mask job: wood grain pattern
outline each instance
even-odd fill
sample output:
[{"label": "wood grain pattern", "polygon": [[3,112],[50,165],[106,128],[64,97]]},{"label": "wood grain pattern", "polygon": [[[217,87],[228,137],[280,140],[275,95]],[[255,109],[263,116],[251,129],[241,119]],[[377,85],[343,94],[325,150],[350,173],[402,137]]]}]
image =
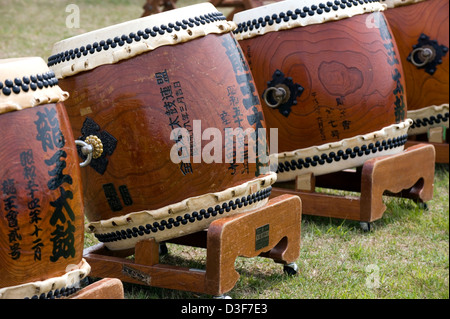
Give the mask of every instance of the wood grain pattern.
[{"label": "wood grain pattern", "polygon": [[[0,259],[0,287],[7,287],[34,281],[40,281],[65,274],[68,267],[77,265],[81,262],[84,238],[84,216],[79,164],[73,137],[68,118],[63,103],[38,106],[20,111],[0,115],[0,134],[3,140],[0,150],[1,161],[0,176]],[[40,139],[40,133],[46,132],[45,138]]]},{"label": "wood grain pattern", "polygon": [[436,66],[436,71],[432,76],[422,69],[418,69],[411,63],[406,60],[413,49],[413,45],[418,43],[419,36],[423,33],[440,44],[449,47],[449,1],[445,0],[430,0],[415,4],[389,9],[385,13],[387,19],[392,29],[397,44],[401,59],[406,80],[406,86],[408,105],[408,109],[415,110],[423,108],[432,105],[440,105],[444,103],[449,103],[449,54],[447,53],[442,59],[442,64]]},{"label": "wood grain pattern", "polygon": [[[247,167],[240,163],[233,167],[225,161],[225,128],[250,128],[265,127],[262,111],[250,72],[240,50],[231,34],[216,35],[212,34],[183,44],[160,47],[155,50],[115,64],[101,66],[93,70],[60,80],[60,86],[72,95],[66,104],[75,137],[79,136],[86,117],[92,118],[99,126],[117,139],[117,146],[112,155],[108,156],[108,165],[104,174],[99,174],[90,167],[82,170],[83,183],[85,194],[86,215],[91,222],[138,211],[156,209],[190,197],[226,189],[252,179],[258,174],[256,164],[250,162]],[[170,150],[176,143],[169,138],[172,128],[184,127],[192,132],[194,120],[201,120],[201,129],[216,128],[221,132],[221,163],[208,164],[202,159],[201,163],[194,163],[192,157],[190,170],[172,162],[170,158]],[[126,185],[133,202],[129,205],[122,202],[122,210],[112,212],[102,186],[111,182],[117,190],[120,185]],[[200,149],[212,142],[212,137],[205,136]],[[165,71],[167,76],[166,80],[157,77]],[[171,97],[166,96],[168,86],[171,90]],[[169,110],[169,102],[174,102],[173,109]]]},{"label": "wood grain pattern", "polygon": [[[396,46],[390,39],[390,30],[381,13],[360,15],[337,21],[267,33],[261,36],[239,41],[251,68],[259,92],[263,93],[276,70],[281,70],[286,77],[292,77],[294,83],[300,84],[305,89],[297,99],[297,104],[292,106],[290,115],[286,117],[281,114],[278,109],[271,109],[262,101],[267,127],[278,128],[278,152],[289,151],[339,140],[374,131],[402,120],[406,112],[406,102],[402,100],[404,92],[395,93],[398,86],[404,87],[404,79],[400,65],[392,59],[398,54]],[[368,22],[380,21],[380,28],[368,27]],[[395,105],[397,98],[403,103],[397,111]],[[399,81],[394,80],[394,73],[399,75]]]}]

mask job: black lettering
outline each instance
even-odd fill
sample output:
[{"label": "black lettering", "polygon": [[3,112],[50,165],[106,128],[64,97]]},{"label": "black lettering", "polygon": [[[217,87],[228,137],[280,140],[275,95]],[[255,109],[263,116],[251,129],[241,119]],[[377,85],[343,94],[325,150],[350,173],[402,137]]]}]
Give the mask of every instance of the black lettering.
[{"label": "black lettering", "polygon": [[129,206],[133,204],[133,202],[130,194],[128,189],[126,185],[122,185],[118,187],[120,193],[124,204],[126,205],[124,206]]},{"label": "black lettering", "polygon": [[103,187],[104,192],[108,203],[112,211],[119,211],[123,208],[114,186],[114,184],[110,183],[108,184],[104,184]]},{"label": "black lettering", "polygon": [[68,157],[64,150],[58,150],[49,160],[45,160],[45,164],[49,166],[56,165],[54,169],[47,173],[51,176],[55,176],[47,183],[49,190],[55,190],[64,183],[72,184],[72,177],[69,175],[64,175],[63,172],[64,168],[66,168],[66,161],[59,159]]}]

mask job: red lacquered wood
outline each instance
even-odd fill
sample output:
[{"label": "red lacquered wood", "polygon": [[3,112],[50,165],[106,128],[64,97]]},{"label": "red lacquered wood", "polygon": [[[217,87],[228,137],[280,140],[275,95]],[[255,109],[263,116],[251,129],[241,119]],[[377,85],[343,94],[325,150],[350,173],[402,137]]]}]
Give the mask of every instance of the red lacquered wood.
[{"label": "red lacquered wood", "polygon": [[435,40],[441,45],[449,47],[449,0],[430,0],[422,2],[389,9],[384,12],[394,35],[402,61],[406,82],[408,106],[408,110],[415,110],[434,105],[440,105],[444,103],[449,103],[449,54],[447,53],[442,59],[442,63],[436,66],[436,71],[432,76],[423,69],[419,69],[410,62],[406,60],[412,51],[422,33],[430,37],[431,40]]},{"label": "red lacquered wood", "polygon": [[296,100],[297,104],[292,105],[290,114],[285,116],[277,109],[269,108],[263,100],[262,104],[267,126],[271,128],[278,128],[278,152],[284,152],[319,145],[375,131],[405,119],[407,109],[404,78],[399,54],[390,29],[382,13],[356,15],[346,19],[273,32],[239,41],[251,68],[259,93],[263,93],[276,70],[280,70],[287,77],[291,77],[294,83],[300,84],[305,90]]},{"label": "red lacquered wood", "polygon": [[[60,80],[60,87],[72,94],[66,105],[75,137],[81,137],[83,124],[88,117],[96,122],[102,132],[107,132],[117,140],[116,149],[109,155],[104,154],[108,161],[106,169],[102,175],[91,167],[82,169],[82,175],[87,218],[91,221],[97,221],[138,211],[155,209],[178,202],[190,197],[223,190],[257,177],[259,167],[253,162],[235,164],[225,163],[225,128],[250,128],[265,127],[263,116],[257,92],[248,66],[242,57],[242,52],[231,34],[209,35],[181,44],[160,47],[154,50],[114,64],[105,65]],[[191,133],[190,137],[200,140],[202,132],[209,128],[217,129],[221,134],[220,140],[216,140],[221,147],[210,152],[222,151],[221,163],[206,163],[204,155],[199,163],[195,163],[191,153],[190,165],[171,162],[170,152],[175,143],[170,137],[172,129],[185,127]],[[109,204],[103,186],[108,184],[114,185],[121,208],[114,211]],[[125,202],[118,190],[123,184],[127,187],[130,200]],[[200,150],[206,153],[204,149],[214,138],[205,133]],[[201,121],[201,132],[194,132],[194,121]]]},{"label": "red lacquered wood", "polygon": [[45,104],[22,110],[0,114],[0,134],[2,141],[0,148],[1,165],[0,174],[0,288],[13,286],[35,281],[39,281],[62,275],[75,266],[79,265],[82,259],[84,236],[84,218],[79,161],[70,124],[63,103]]}]

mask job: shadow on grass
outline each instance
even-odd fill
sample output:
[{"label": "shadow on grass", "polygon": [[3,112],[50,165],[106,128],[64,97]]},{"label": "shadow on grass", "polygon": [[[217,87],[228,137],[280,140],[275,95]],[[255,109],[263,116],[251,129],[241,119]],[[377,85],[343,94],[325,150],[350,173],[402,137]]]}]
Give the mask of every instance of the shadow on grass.
[{"label": "shadow on grass", "polygon": [[[276,283],[290,280],[294,277],[283,272],[283,264],[278,264],[269,258],[257,257],[248,258],[242,257],[237,257],[235,264],[235,269],[240,276],[237,282],[231,291],[224,294],[239,299],[257,295],[262,291],[269,290]],[[193,292],[169,289],[123,282],[125,297],[129,299],[210,299],[216,297],[208,294]],[[169,253],[160,257],[161,264],[174,265],[181,267],[206,270],[206,249],[195,248],[191,247],[183,248],[184,246],[170,244],[169,247]],[[186,250],[191,252],[192,257],[180,256],[180,250]],[[279,267],[278,271],[275,267]]]}]

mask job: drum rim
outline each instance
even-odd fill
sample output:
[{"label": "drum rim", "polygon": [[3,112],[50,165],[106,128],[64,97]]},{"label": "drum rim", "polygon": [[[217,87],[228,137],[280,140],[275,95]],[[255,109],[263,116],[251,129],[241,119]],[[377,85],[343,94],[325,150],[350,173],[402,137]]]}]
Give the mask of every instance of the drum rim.
[{"label": "drum rim", "polygon": [[[282,152],[271,155],[270,163],[277,163],[276,167],[271,166],[271,170],[277,172],[277,180],[280,182],[292,180],[298,175],[306,174],[312,172],[316,176],[338,171],[358,166],[370,158],[394,154],[402,151],[408,137],[407,132],[413,122],[410,118],[405,121],[387,126],[377,131],[362,135],[358,135],[338,141],[296,150],[289,152]],[[301,168],[291,162],[296,161]],[[308,166],[299,165],[304,162]]]},{"label": "drum rim", "polygon": [[408,110],[407,117],[413,120],[413,123],[408,131],[408,135],[415,135],[425,133],[427,132],[429,128],[435,127],[442,126],[449,128],[449,103],[445,103],[440,105],[432,105],[418,109],[414,110]]},{"label": "drum rim", "polygon": [[[381,4],[380,0],[330,0],[326,1],[318,0],[312,0],[317,4],[310,7],[300,7],[298,1],[284,1],[285,4],[282,12],[277,11],[272,14],[258,15],[259,11],[275,8],[284,2],[278,2],[261,7],[239,12],[235,14],[233,20],[237,26],[233,33],[238,41],[247,39],[273,32],[291,29],[316,24],[321,24],[327,22],[340,20],[363,14],[384,11],[387,5]],[[240,19],[249,13],[253,13],[257,15],[250,18]]]},{"label": "drum rim", "polygon": [[76,287],[79,286],[79,282],[87,276],[91,272],[91,267],[83,257],[78,265],[72,265],[73,267],[66,270],[66,273],[61,276],[49,278],[41,281],[31,282],[9,287],[0,288],[0,299],[22,299],[49,298],[56,297],[61,290],[69,288],[69,292],[73,293],[76,292]]},{"label": "drum rim", "polygon": [[[185,235],[202,229],[206,229],[210,223],[214,220],[260,207],[264,206],[267,202],[272,188],[271,185],[275,183],[277,176],[273,171],[269,173],[220,192],[210,193],[188,198],[180,202],[162,207],[158,209],[149,211],[139,211],[101,221],[89,222],[86,226],[86,232],[94,233],[98,240],[103,242],[108,249],[117,250],[132,248],[137,241],[147,238],[157,238],[157,242]],[[175,222],[178,216],[180,216],[187,220],[192,217],[194,219],[176,227],[170,227],[177,232],[177,236],[172,236],[174,232],[169,229],[164,227],[171,217]],[[156,227],[160,227],[153,224],[156,222],[165,228],[142,234],[144,226],[149,225]],[[220,205],[224,212],[214,214],[216,215],[203,218],[205,213],[212,213]],[[202,226],[187,231],[183,231],[184,225],[192,225],[192,222]],[[119,238],[117,232],[124,232],[131,235],[127,238]],[[243,198],[250,196],[252,199],[252,204],[244,203]],[[169,232],[162,233],[162,231],[168,229]],[[190,217],[185,217],[188,213]]]},{"label": "drum rim", "polygon": [[21,58],[0,59],[0,71],[3,67],[2,77],[0,80],[0,114],[9,112],[22,110],[43,104],[62,102],[68,98],[69,94],[61,89],[58,85],[58,81],[54,72],[49,69],[43,59],[39,57],[19,57]]},{"label": "drum rim", "polygon": [[[201,3],[167,11],[150,16],[103,28],[86,33],[57,42],[53,46],[52,52],[47,64],[56,74],[57,78],[62,78],[93,69],[104,64],[113,64],[156,49],[161,46],[174,45],[196,39],[212,33],[219,34],[227,33],[235,29],[235,24],[229,20],[210,3]],[[119,26],[128,24],[129,29],[136,26],[135,30],[126,35]],[[164,17],[175,20],[159,24]],[[174,11],[178,12],[180,16],[174,16]],[[157,23],[159,25],[153,24],[152,19]],[[107,37],[101,40],[95,38]]]}]

